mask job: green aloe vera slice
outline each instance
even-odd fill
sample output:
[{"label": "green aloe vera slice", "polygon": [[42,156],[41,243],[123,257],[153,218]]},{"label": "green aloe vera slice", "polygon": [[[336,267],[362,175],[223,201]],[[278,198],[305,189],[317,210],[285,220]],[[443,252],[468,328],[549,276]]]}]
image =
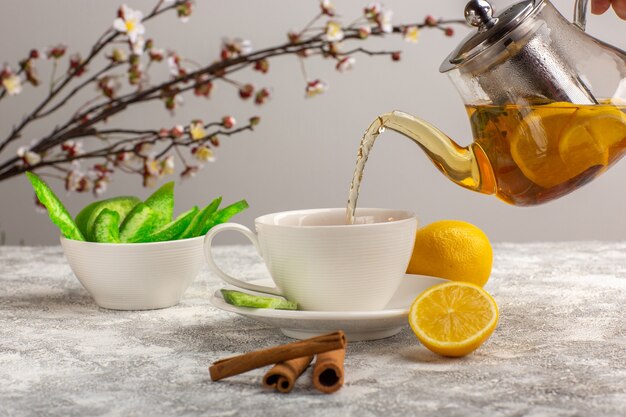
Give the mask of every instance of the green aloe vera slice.
[{"label": "green aloe vera slice", "polygon": [[246,200],[241,200],[226,207],[214,213],[211,217],[202,227],[195,236],[205,235],[212,227],[218,224],[224,223],[228,221],[235,215],[243,211],[249,207],[249,205]]},{"label": "green aloe vera slice", "polygon": [[173,220],[174,200],[174,182],[170,181],[162,186],[146,199],[144,203],[158,214],[158,227],[165,225]]},{"label": "green aloe vera slice", "polygon": [[298,308],[297,303],[280,298],[259,296],[252,295],[238,291],[222,289],[220,291],[228,304],[234,305],[239,307],[258,308],[280,309],[285,310],[297,310]]},{"label": "green aloe vera slice", "polygon": [[35,174],[30,172],[25,172],[39,200],[47,209],[50,220],[59,228],[63,236],[69,239],[83,241],[85,238],[70,215],[67,210],[59,199],[50,188],[40,177]]},{"label": "green aloe vera slice", "polygon": [[196,216],[199,210],[197,206],[194,206],[193,208],[181,214],[173,221],[162,227],[153,233],[147,236],[146,240],[142,240],[141,242],[156,242],[172,240],[176,239],[188,226]]},{"label": "green aloe vera slice", "polygon": [[188,226],[178,238],[181,239],[189,238],[199,236],[203,226],[217,210],[222,201],[222,197],[219,197],[214,200],[208,205],[199,212],[196,215]]},{"label": "green aloe vera slice", "polygon": [[96,242],[105,243],[120,243],[119,231],[121,215],[118,212],[107,208],[101,210],[94,223],[93,230],[93,235]]},{"label": "green aloe vera slice", "polygon": [[160,217],[158,213],[144,203],[138,203],[127,216],[120,227],[120,241],[127,243],[133,243],[143,241],[159,227]]},{"label": "green aloe vera slice", "polygon": [[133,196],[121,196],[94,202],[88,205],[79,212],[75,219],[76,224],[85,237],[89,241],[97,241],[93,233],[95,221],[98,216],[105,208],[117,212],[120,217],[120,222],[123,222],[128,213],[138,204],[142,201],[138,198]]}]

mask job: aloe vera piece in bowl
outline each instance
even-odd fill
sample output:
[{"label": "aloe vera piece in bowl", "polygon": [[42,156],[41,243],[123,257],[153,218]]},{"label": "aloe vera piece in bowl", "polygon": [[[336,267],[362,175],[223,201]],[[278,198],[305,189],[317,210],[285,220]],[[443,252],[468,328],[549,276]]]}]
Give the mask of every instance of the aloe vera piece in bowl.
[{"label": "aloe vera piece in bowl", "polygon": [[228,304],[234,305],[239,307],[258,308],[280,309],[285,310],[297,310],[298,308],[297,303],[287,300],[273,297],[257,296],[252,295],[238,291],[222,289],[220,291]]},{"label": "aloe vera piece in bowl", "polygon": [[222,201],[222,197],[218,197],[196,214],[192,221],[188,226],[178,238],[181,239],[189,238],[199,236],[201,235],[201,231],[203,226],[217,210]]},{"label": "aloe vera piece in bowl", "polygon": [[235,215],[243,211],[249,207],[249,205],[246,200],[240,200],[214,213],[205,224],[204,223],[195,236],[205,235],[212,227],[218,224],[224,223],[231,219]]},{"label": "aloe vera piece in bowl", "polygon": [[174,240],[185,230],[195,217],[199,210],[197,206],[194,206],[193,208],[181,214],[173,221],[158,229],[154,232],[147,236],[145,240],[141,240],[141,242],[156,242]]},{"label": "aloe vera piece in bowl", "polygon": [[27,177],[31,183],[34,190],[39,200],[47,209],[50,220],[59,228],[63,236],[69,239],[84,241],[85,238],[63,204],[49,187],[40,177],[35,174],[30,172],[26,172]]},{"label": "aloe vera piece in bowl", "polygon": [[101,210],[94,223],[93,230],[93,237],[95,242],[106,243],[120,243],[119,229],[121,218],[120,214],[116,211],[106,208]]},{"label": "aloe vera piece in bowl", "polygon": [[158,226],[160,221],[160,217],[158,213],[144,203],[138,203],[131,211],[120,226],[120,241],[126,243],[135,243],[146,239]]},{"label": "aloe vera piece in bowl", "polygon": [[158,227],[159,227],[171,222],[173,218],[174,202],[174,182],[170,181],[162,186],[146,199],[144,203],[158,214]]},{"label": "aloe vera piece in bowl", "polygon": [[124,221],[129,212],[141,201],[139,198],[132,196],[120,196],[112,198],[94,202],[88,205],[79,212],[75,219],[76,224],[85,237],[89,241],[97,241],[93,233],[94,226],[96,219],[105,208],[117,212],[120,217],[120,222]]}]

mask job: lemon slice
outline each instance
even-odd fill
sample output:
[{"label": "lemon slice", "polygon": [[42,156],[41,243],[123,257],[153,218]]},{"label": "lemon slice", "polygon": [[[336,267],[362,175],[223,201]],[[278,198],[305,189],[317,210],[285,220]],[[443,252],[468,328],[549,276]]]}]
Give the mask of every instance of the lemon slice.
[{"label": "lemon slice", "polygon": [[527,178],[543,188],[553,188],[581,174],[592,167],[608,165],[612,147],[621,143],[626,139],[626,115],[618,108],[612,105],[578,106],[568,103],[553,103],[536,107],[524,117],[511,137],[511,154],[513,159]]},{"label": "lemon slice", "polygon": [[526,177],[536,184],[544,188],[551,188],[564,182],[571,178],[567,165],[560,157],[559,142],[562,132],[568,128],[577,110],[571,103],[552,103],[550,104],[536,107],[525,116],[512,134],[510,142],[511,155],[514,161]]},{"label": "lemon slice", "polygon": [[608,166],[611,147],[626,139],[626,116],[617,108],[610,106],[583,107],[577,111],[572,123],[567,129],[563,131],[559,143],[559,154],[564,162],[571,177],[578,175],[590,167],[596,165]]},{"label": "lemon slice", "polygon": [[411,307],[408,318],[410,325],[420,342],[430,350],[440,355],[457,357],[466,355],[478,348],[481,344],[489,338],[496,326],[498,319],[498,307],[492,297],[480,287],[474,284],[463,282],[451,282],[434,286],[425,291],[416,298]]}]

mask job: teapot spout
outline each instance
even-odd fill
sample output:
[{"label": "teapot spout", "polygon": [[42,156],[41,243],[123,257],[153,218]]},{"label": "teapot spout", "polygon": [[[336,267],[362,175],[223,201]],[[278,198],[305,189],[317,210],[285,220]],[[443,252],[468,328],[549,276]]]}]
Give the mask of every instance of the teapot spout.
[{"label": "teapot spout", "polygon": [[355,220],[355,213],[364,168],[371,150],[378,135],[384,132],[386,128],[396,131],[409,138],[419,145],[439,170],[448,178],[457,184],[470,190],[487,194],[496,194],[496,183],[490,162],[480,145],[473,143],[467,147],[461,147],[438,129],[425,121],[399,111],[394,111],[379,116],[367,129],[361,141],[359,149],[356,167],[350,189],[346,214],[347,224],[353,224]]},{"label": "teapot spout", "polygon": [[466,147],[461,147],[440,130],[434,126],[423,120],[403,112],[394,111],[379,116],[368,129],[368,133],[381,133],[386,128],[396,131],[411,139],[422,149],[437,168],[448,178],[455,183],[470,190],[486,194],[496,194],[496,183],[490,162],[480,145],[473,143]]}]

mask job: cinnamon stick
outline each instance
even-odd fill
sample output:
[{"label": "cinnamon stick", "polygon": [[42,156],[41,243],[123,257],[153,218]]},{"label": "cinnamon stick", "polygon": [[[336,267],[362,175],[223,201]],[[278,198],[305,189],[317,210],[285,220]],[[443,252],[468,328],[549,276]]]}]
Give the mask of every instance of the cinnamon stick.
[{"label": "cinnamon stick", "polygon": [[313,371],[313,386],[321,392],[329,394],[339,390],[343,384],[344,380],[344,367],[345,349],[340,349],[323,353],[317,355]]},{"label": "cinnamon stick", "polygon": [[277,364],[264,375],[263,382],[263,386],[270,388],[274,388],[281,393],[287,393],[292,390],[298,377],[305,371],[313,359],[312,355],[281,362]]},{"label": "cinnamon stick", "polygon": [[346,345],[346,339],[345,334],[341,331],[333,333],[270,348],[251,352],[241,355],[216,361],[209,369],[210,374],[212,381],[217,381],[224,378],[236,375],[261,367],[305,356],[309,356],[321,353],[344,348]]}]

